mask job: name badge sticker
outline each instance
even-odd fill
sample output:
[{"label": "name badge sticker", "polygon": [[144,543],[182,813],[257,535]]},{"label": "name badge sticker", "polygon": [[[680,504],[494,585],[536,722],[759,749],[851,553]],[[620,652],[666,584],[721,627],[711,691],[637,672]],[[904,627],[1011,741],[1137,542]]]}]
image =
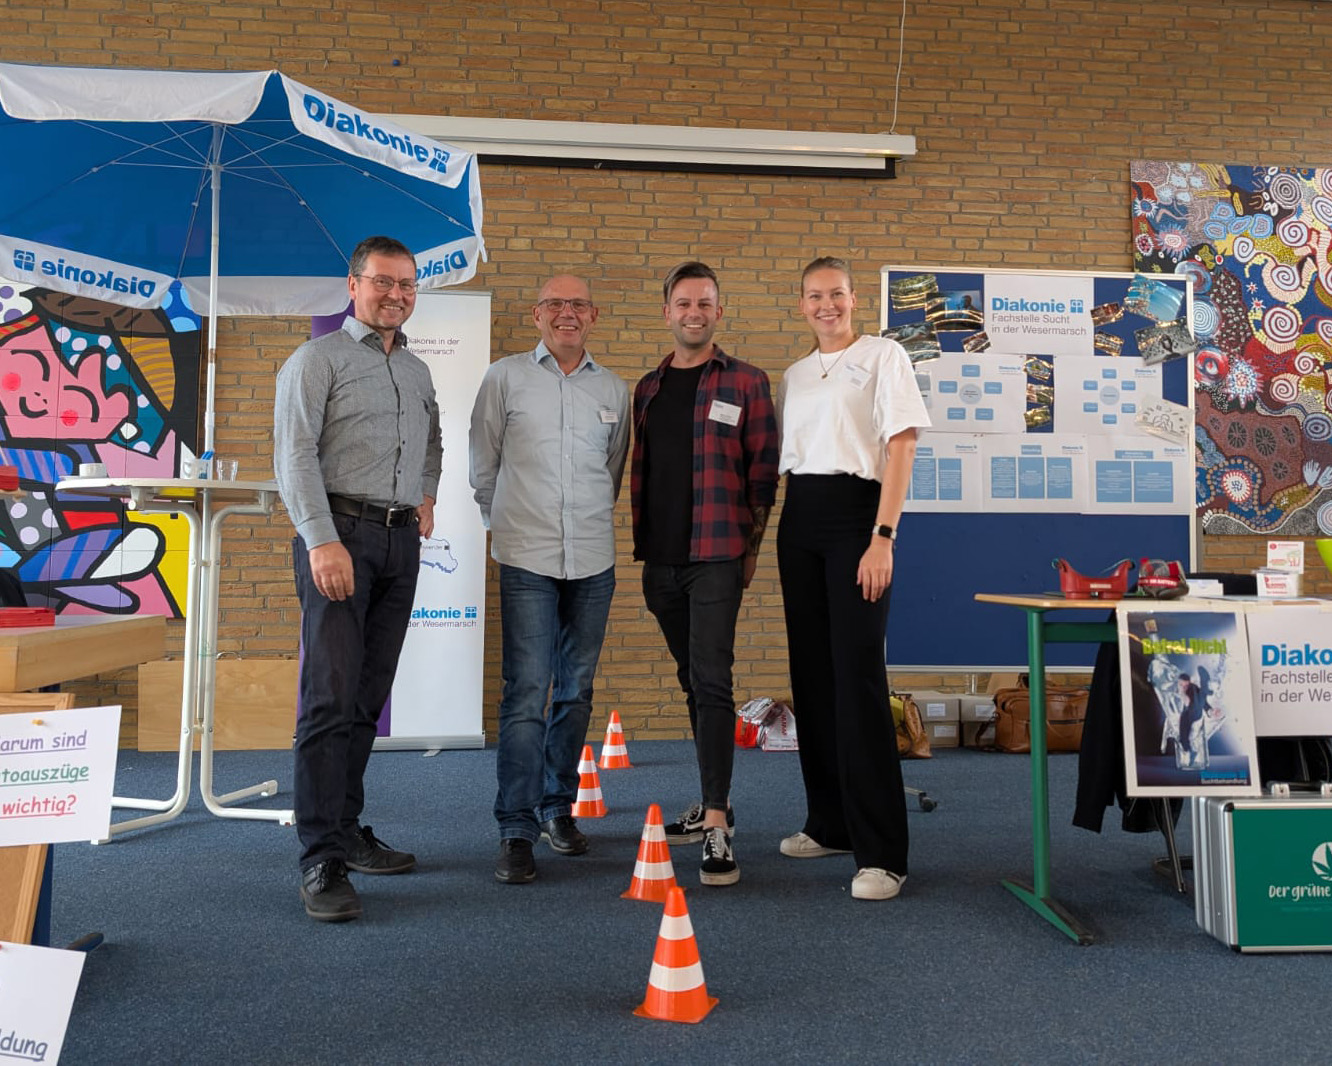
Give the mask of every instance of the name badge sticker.
[{"label": "name badge sticker", "polygon": [[707,418],[732,426],[738,425],[742,411],[741,407],[714,398]]},{"label": "name badge sticker", "polygon": [[855,364],[847,364],[845,368],[844,375],[856,390],[863,389],[870,379],[870,371],[865,367]]},{"label": "name badge sticker", "polygon": [[617,411],[607,408],[601,408],[599,411],[599,419],[602,424],[617,424],[619,421],[619,415]]}]

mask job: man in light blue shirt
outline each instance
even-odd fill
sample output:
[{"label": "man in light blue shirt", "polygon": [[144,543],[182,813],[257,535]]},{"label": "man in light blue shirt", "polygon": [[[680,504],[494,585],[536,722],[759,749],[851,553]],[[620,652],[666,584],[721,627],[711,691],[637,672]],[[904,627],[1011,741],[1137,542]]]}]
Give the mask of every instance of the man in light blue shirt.
[{"label": "man in light blue shirt", "polygon": [[585,341],[599,315],[586,280],[561,274],[544,285],[532,313],[542,341],[533,351],[504,358],[489,366],[474,404],[470,429],[470,480],[500,568],[503,691],[500,706],[495,813],[502,843],[494,876],[503,883],[530,883],[536,876],[533,845],[544,836],[558,854],[581,855],[589,846],[570,813],[579,782],[578,761],[589,723],[593,685],[615,583],[613,513],[626,459],[630,429],[628,388],[620,378],[587,355]]}]

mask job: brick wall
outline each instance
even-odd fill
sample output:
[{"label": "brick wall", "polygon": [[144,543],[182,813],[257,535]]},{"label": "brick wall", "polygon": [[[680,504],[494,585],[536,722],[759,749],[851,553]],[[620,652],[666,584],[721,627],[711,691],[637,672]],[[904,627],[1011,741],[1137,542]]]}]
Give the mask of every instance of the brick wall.
[{"label": "brick wall", "polygon": [[[917,136],[919,155],[900,164],[900,180],[790,178],[484,166],[488,263],[473,284],[494,291],[494,356],[531,346],[529,307],[544,276],[567,269],[588,275],[603,313],[591,343],[630,382],[656,362],[668,339],[660,319],[659,279],[674,262],[697,255],[719,269],[727,313],[720,341],[776,376],[806,343],[794,296],[799,267],[816,254],[844,253],[858,266],[864,326],[876,322],[877,268],[890,262],[1128,270],[1128,163],[1135,158],[1332,166],[1327,104],[1332,86],[1332,10],[1308,0],[1201,0],[1168,6],[1118,0],[914,0],[908,4],[896,132]],[[900,8],[891,2],[818,0],[694,6],[630,0],[561,4],[399,1],[383,14],[372,4],[325,0],[223,5],[181,0],[61,0],[41,4],[10,1],[0,12],[0,60],[187,69],[279,69],[374,111],[880,132],[892,125]],[[622,567],[600,679],[598,729],[615,706],[633,736],[681,736],[687,729],[670,662],[638,592],[638,568],[628,560],[627,502],[618,513]],[[225,543],[220,649],[262,657],[293,654],[298,614],[288,575],[290,525],[281,517],[240,522]],[[222,324],[219,361],[217,447],[254,473],[269,468],[273,373],[306,332],[305,322],[240,320]],[[785,691],[785,646],[771,537],[743,612],[737,650],[737,697]],[[1262,538],[1208,538],[1202,564],[1215,569],[1248,569],[1262,560]],[[486,729],[493,734],[498,688],[498,620],[493,606],[488,619]],[[130,674],[87,682],[81,695],[134,701]],[[1330,588],[1311,566],[1313,590]],[[929,675],[932,686],[959,680]]]}]

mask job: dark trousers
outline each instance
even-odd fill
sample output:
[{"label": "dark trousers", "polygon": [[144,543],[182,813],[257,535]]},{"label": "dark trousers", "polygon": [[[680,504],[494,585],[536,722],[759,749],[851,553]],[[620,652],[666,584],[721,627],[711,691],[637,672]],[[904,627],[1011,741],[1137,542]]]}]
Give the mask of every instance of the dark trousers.
[{"label": "dark trousers", "polygon": [[300,679],[300,713],[296,729],[294,783],[296,828],[303,849],[299,863],[304,870],[326,859],[345,858],[347,837],[355,830],[364,804],[363,776],[377,731],[377,724],[392,685],[412,608],[419,566],[420,534],[415,523],[391,529],[367,520],[334,514],[333,520],[354,566],[354,596],[342,601],[330,601],[314,587],[307,551],[299,535],[292,543],[297,592],[302,608],[301,630],[304,655]]},{"label": "dark trousers", "polygon": [[706,809],[725,811],[728,806],[734,755],[735,713],[732,678],[736,621],[743,593],[743,559],[675,565],[646,563],[643,570],[642,580],[645,603],[658,622],[677,667],[677,677],[685,695],[700,774],[703,804]]},{"label": "dark trousers", "polygon": [[788,640],[793,703],[808,810],[804,832],[825,846],[851,849],[858,867],[878,867],[903,876],[907,874],[908,831],[904,792],[889,701],[884,660],[884,637],[889,597],[887,591],[876,604],[867,602],[855,580],[859,561],[870,542],[880,491],[878,483],[849,475],[791,475],[788,480],[777,545]]}]

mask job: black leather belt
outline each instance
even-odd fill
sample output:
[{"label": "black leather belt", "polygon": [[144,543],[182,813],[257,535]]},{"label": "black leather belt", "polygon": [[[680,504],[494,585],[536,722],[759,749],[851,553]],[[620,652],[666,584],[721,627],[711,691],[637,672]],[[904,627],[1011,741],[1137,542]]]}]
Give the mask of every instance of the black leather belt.
[{"label": "black leather belt", "polygon": [[328,494],[329,509],[334,513],[355,517],[391,528],[404,527],[416,521],[416,510],[414,506],[400,504],[387,506],[343,496]]}]

